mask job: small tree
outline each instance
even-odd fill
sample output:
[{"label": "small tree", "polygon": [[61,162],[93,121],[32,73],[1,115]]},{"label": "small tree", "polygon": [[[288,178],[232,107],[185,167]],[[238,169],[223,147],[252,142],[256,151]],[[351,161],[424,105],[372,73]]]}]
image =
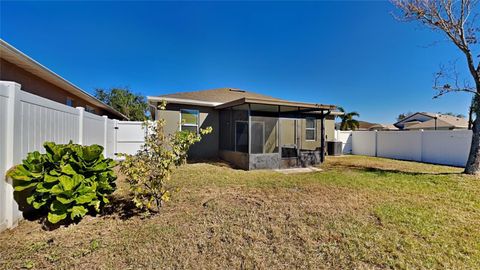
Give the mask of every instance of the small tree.
[{"label": "small tree", "polygon": [[145,137],[145,143],[140,151],[135,155],[125,155],[125,159],[120,165],[120,171],[125,174],[129,183],[135,205],[139,208],[159,211],[164,202],[168,201],[174,189],[169,183],[171,178],[172,173],[176,167],[186,162],[188,149],[195,143],[201,140],[202,136],[211,132],[212,128],[201,129],[199,134],[188,131],[179,131],[172,135],[166,135],[164,132],[165,120],[161,119],[151,123],[146,122],[147,135]]},{"label": "small tree", "polygon": [[148,105],[143,95],[133,93],[130,89],[126,88],[112,88],[108,90],[100,89],[95,89],[95,97],[101,101],[107,104],[116,110],[127,116],[129,120],[134,121],[143,121],[149,118],[146,115],[148,109]]},{"label": "small tree", "polygon": [[359,124],[358,120],[352,118],[354,117],[358,117],[360,116],[359,113],[355,112],[356,111],[347,113],[343,107],[338,107],[338,110],[344,114],[338,117],[341,119],[340,130],[354,130],[358,128],[359,128]]},{"label": "small tree", "polygon": [[[480,115],[480,69],[480,63],[478,60],[478,51],[475,54],[474,49],[478,50],[478,43],[477,35],[480,29],[476,20],[480,13],[477,7],[478,0],[392,0],[392,3],[401,11],[400,20],[409,21],[415,21],[419,22],[427,28],[442,32],[452,44],[457,47],[466,60],[466,64],[471,80],[475,84],[471,85],[466,81],[460,84],[458,75],[454,63],[450,69],[443,68],[436,73],[433,88],[439,92],[435,97],[438,97],[448,93],[459,92],[463,92],[473,94],[472,111],[476,116]],[[480,118],[476,117],[472,126],[473,133],[470,151],[467,163],[464,172],[468,174],[480,174]]]}]

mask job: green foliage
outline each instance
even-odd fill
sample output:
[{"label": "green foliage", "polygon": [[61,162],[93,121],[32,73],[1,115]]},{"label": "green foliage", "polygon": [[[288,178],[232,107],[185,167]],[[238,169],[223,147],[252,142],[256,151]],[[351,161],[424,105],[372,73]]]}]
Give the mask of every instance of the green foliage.
[{"label": "green foliage", "polygon": [[342,107],[338,107],[338,110],[343,113],[345,113],[343,115],[339,116],[341,119],[340,130],[354,130],[358,128],[359,127],[359,123],[358,120],[352,118],[354,117],[358,117],[360,116],[359,113],[355,112],[353,112],[347,113]]},{"label": "green foliage", "polygon": [[42,154],[37,151],[29,153],[23,163],[12,168],[7,175],[14,180],[15,191],[24,192],[28,195],[26,202],[39,211],[48,210],[48,222],[55,223],[65,219],[73,220],[77,218],[81,218],[91,210],[100,211],[101,206],[109,202],[107,196],[115,190],[115,182],[116,176],[112,169],[116,165],[114,161],[103,157],[103,147],[98,145],[84,146],[73,144],[58,145],[52,142],[45,142],[46,153]]},{"label": "green foliage", "polygon": [[132,121],[143,121],[147,119],[146,112],[147,114],[148,105],[143,95],[136,94],[131,92],[128,88],[123,89],[121,88],[113,88],[108,90],[100,89],[95,89],[95,97],[102,101],[123,114],[128,117]]},{"label": "green foliage", "polygon": [[195,143],[201,140],[202,136],[211,132],[212,128],[201,129],[199,134],[187,131],[179,131],[174,134],[169,136],[165,135],[164,130],[165,120],[161,119],[151,124],[146,124],[149,131],[145,138],[145,143],[140,151],[135,155],[125,155],[125,159],[120,165],[121,172],[125,174],[129,183],[135,205],[140,209],[159,210],[163,203],[169,200],[174,189],[169,184],[173,170],[178,166],[186,162],[188,149]]}]

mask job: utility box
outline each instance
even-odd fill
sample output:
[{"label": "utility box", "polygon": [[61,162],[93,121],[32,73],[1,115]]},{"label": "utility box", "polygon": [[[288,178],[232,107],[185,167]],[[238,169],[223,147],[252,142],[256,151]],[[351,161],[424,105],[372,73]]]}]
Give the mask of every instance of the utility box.
[{"label": "utility box", "polygon": [[342,155],[342,142],[340,141],[327,141],[327,154],[330,156],[338,156]]}]

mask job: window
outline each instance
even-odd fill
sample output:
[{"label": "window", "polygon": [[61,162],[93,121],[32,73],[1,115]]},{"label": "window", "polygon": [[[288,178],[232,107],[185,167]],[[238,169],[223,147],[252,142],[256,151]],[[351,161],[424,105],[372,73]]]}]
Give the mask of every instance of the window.
[{"label": "window", "polygon": [[72,107],[74,107],[74,100],[71,98],[67,97],[66,101],[66,105]]},{"label": "window", "polygon": [[95,109],[92,107],[88,105],[86,105],[85,111],[92,113],[95,113]]},{"label": "window", "polygon": [[306,129],[305,127],[306,132],[306,136],[305,136],[307,141],[315,141],[316,139],[316,119],[314,118],[306,118]]},{"label": "window", "polygon": [[181,111],[181,131],[187,130],[196,133],[198,133],[199,118],[199,111],[197,110],[183,109]]}]

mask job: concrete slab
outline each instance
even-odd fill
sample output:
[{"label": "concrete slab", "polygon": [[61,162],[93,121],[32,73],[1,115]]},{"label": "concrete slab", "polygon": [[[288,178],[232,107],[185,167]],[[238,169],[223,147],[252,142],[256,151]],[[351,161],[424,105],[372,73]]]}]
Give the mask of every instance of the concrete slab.
[{"label": "concrete slab", "polygon": [[284,174],[288,174],[303,173],[318,172],[323,171],[322,169],[315,167],[306,167],[302,168],[295,168],[281,169],[277,169],[273,171],[279,172]]}]

